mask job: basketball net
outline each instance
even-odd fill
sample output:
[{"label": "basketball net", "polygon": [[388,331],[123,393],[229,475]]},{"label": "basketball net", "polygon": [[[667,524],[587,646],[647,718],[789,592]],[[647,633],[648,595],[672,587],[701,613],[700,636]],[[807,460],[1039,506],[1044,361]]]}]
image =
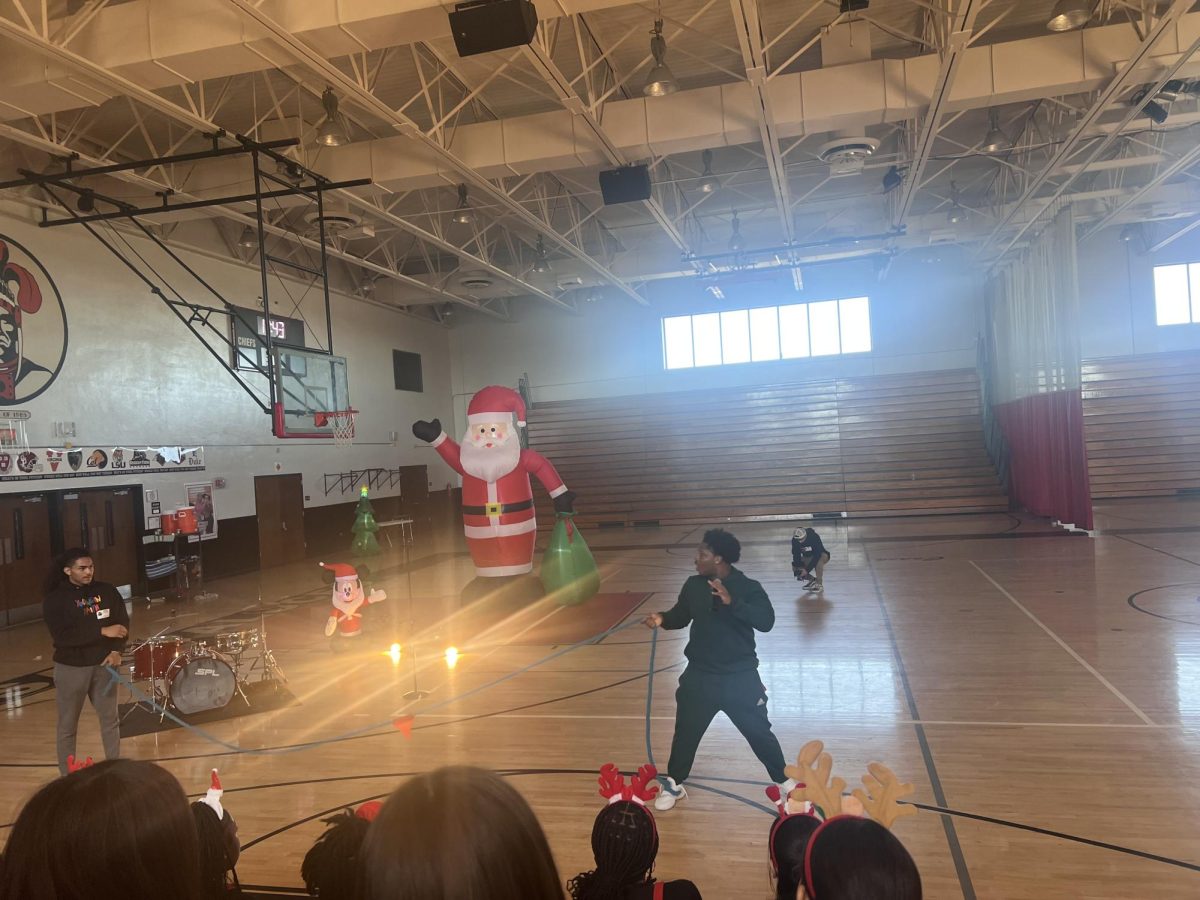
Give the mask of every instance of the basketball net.
[{"label": "basketball net", "polygon": [[319,412],[314,413],[314,424],[318,427],[329,426],[335,445],[339,447],[348,447],[352,445],[355,434],[355,419],[358,411],[353,409]]}]

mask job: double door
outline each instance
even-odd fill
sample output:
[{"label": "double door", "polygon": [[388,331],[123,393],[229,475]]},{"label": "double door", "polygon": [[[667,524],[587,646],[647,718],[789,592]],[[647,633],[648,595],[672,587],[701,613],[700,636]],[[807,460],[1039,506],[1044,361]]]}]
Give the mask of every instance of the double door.
[{"label": "double door", "polygon": [[61,493],[59,504],[63,549],[82,546],[88,550],[96,566],[96,579],[115,585],[139,585],[138,544],[141,532],[136,528],[137,519],[134,506],[135,493],[139,488],[133,486],[120,488]]},{"label": "double door", "polygon": [[50,504],[47,494],[28,495],[0,495],[0,626],[40,616],[43,582],[47,575],[53,558],[51,543]]},{"label": "double door", "polygon": [[0,495],[0,626],[40,617],[43,588],[55,555],[68,548],[84,546],[95,561],[97,579],[117,585],[139,586],[138,525],[140,513],[135,503],[140,489],[137,485],[108,489]]}]

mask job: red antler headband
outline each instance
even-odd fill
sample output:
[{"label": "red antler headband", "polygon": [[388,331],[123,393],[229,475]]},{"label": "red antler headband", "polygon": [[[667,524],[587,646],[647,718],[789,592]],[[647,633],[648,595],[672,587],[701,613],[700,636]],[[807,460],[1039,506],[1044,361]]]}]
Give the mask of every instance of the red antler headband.
[{"label": "red antler headband", "polygon": [[67,759],[68,770],[68,774],[73,773],[93,765],[93,760],[90,756],[84,761],[78,761],[74,755],[69,755]]},{"label": "red antler headband", "polygon": [[614,763],[608,763],[601,768],[598,780],[600,787],[599,794],[606,799],[609,805],[622,800],[634,802],[644,807],[646,802],[654,798],[659,790],[655,780],[658,772],[653,765],[643,765],[631,779],[629,785],[625,784],[624,777]]}]

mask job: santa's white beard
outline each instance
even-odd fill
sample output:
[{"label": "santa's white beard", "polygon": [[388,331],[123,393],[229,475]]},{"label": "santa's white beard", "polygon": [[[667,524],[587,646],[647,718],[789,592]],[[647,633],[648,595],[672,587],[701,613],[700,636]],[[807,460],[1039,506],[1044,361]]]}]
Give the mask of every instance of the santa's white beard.
[{"label": "santa's white beard", "polygon": [[467,473],[488,482],[496,481],[516,469],[520,456],[520,442],[511,435],[491,448],[474,445],[468,433],[461,446],[460,463]]}]

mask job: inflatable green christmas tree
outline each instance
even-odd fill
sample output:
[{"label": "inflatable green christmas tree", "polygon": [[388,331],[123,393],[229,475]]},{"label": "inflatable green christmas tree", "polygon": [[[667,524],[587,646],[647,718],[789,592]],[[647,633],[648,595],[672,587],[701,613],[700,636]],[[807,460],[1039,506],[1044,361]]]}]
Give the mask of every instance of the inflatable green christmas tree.
[{"label": "inflatable green christmas tree", "polygon": [[354,536],[351,546],[351,552],[359,556],[366,556],[378,554],[380,549],[375,536],[378,528],[368,496],[368,487],[364,485],[360,491],[360,500],[356,509],[356,518],[351,530]]}]

